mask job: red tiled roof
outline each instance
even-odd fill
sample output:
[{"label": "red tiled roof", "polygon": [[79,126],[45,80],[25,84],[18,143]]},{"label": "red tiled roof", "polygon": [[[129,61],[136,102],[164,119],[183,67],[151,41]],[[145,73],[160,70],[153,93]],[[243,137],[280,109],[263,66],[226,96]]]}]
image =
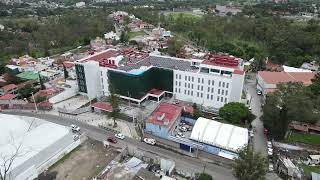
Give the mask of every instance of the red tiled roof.
[{"label": "red tiled roof", "polygon": [[46,90],[41,90],[36,93],[35,96],[38,97],[46,97],[54,95],[57,91],[58,90],[52,89],[44,89]]},{"label": "red tiled roof", "polygon": [[17,95],[13,94],[6,94],[2,96],[1,95],[0,100],[10,100],[14,99]]},{"label": "red tiled roof", "polygon": [[109,103],[101,102],[97,102],[93,104],[92,107],[105,111],[109,112],[113,112],[111,111],[113,110],[111,105]]},{"label": "red tiled roof", "polygon": [[72,62],[68,61],[64,61],[63,64],[64,67],[67,68],[71,68],[75,66],[76,65]]},{"label": "red tiled roof", "polygon": [[17,85],[13,84],[9,84],[7,85],[2,87],[1,89],[2,89],[6,92],[11,90],[17,88]]},{"label": "red tiled roof", "polygon": [[88,61],[91,60],[101,62],[108,59],[108,58],[112,57],[117,54],[117,51],[113,50],[108,50],[102,53],[91,56],[90,56],[87,58],[81,61],[82,62]]},{"label": "red tiled roof", "polygon": [[315,74],[316,73],[310,72],[277,72],[263,71],[259,71],[258,74],[263,80],[264,81],[269,84],[274,84],[292,82],[301,82],[305,85],[309,85],[313,82],[310,81],[314,78]]},{"label": "red tiled roof", "polygon": [[152,89],[147,93],[152,94],[158,96],[164,91],[157,89]]},{"label": "red tiled roof", "polygon": [[[164,126],[171,128],[171,127],[177,119],[181,113],[182,109],[182,107],[173,104],[165,103],[161,103],[154,111],[150,116],[149,119],[150,122],[157,125]],[[159,118],[164,117],[161,119]]]}]

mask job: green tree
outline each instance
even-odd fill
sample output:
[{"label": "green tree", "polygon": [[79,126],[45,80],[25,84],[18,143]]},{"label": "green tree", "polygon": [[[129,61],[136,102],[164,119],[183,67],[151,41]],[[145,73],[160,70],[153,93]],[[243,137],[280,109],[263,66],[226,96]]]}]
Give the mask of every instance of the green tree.
[{"label": "green tree", "polygon": [[295,121],[311,123],[315,123],[317,119],[316,106],[313,101],[312,97],[310,97],[306,87],[301,83],[287,83],[283,84],[279,84],[277,87],[277,91],[267,95],[266,102],[263,108],[263,114],[262,118],[264,125],[268,130],[271,137],[277,140],[281,140],[284,138],[288,128],[288,126],[291,121]]},{"label": "green tree", "polygon": [[179,57],[180,56],[182,52],[182,48],[184,45],[184,43],[180,40],[176,39],[178,38],[173,38],[169,41],[168,46],[168,54],[171,56]]},{"label": "green tree", "polygon": [[312,92],[314,96],[320,96],[320,73],[318,72],[315,77],[316,78],[312,79],[312,84],[310,86],[311,92]]},{"label": "green tree", "polygon": [[129,37],[127,33],[126,32],[122,32],[120,36],[120,42],[123,43],[127,43],[129,39]]},{"label": "green tree", "polygon": [[18,90],[18,92],[22,98],[27,98],[31,96],[31,92],[32,93],[36,90],[29,84],[26,85],[26,86]]},{"label": "green tree", "polygon": [[43,79],[40,74],[39,72],[39,82],[41,89],[42,90],[46,89],[45,85],[44,84]]},{"label": "green tree", "polygon": [[239,179],[240,180],[261,180],[265,179],[265,176],[267,172],[267,164],[268,162],[266,158],[265,158],[260,154],[254,153],[253,148],[248,146],[246,146],[239,150],[239,157],[234,161],[233,170],[235,177]]},{"label": "green tree", "polygon": [[67,79],[69,76],[69,74],[66,67],[63,65],[64,74],[64,78]]},{"label": "green tree", "polygon": [[120,101],[118,95],[115,94],[114,91],[111,91],[111,93],[108,98],[108,102],[111,104],[112,108],[112,111],[113,112],[109,113],[109,117],[111,117],[113,119],[114,123],[114,127],[118,126],[117,125],[116,120],[119,116],[120,114],[120,110],[119,105]]},{"label": "green tree", "polygon": [[193,107],[192,105],[193,109],[193,117],[194,119],[198,119],[198,118],[203,116],[203,113],[202,112],[198,107],[196,103],[193,103]]},{"label": "green tree", "polygon": [[219,109],[219,116],[223,118],[225,120],[233,124],[240,124],[251,123],[251,122],[255,117],[251,112],[244,104],[236,102],[226,103],[222,108]]},{"label": "green tree", "polygon": [[195,179],[198,180],[213,180],[212,176],[203,172],[204,173],[199,174],[197,178]]}]

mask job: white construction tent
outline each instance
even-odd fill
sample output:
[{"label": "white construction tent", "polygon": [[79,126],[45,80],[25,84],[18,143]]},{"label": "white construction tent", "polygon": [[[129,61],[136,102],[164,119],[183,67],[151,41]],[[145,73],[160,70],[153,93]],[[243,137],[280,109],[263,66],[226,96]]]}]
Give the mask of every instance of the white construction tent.
[{"label": "white construction tent", "polygon": [[190,139],[203,143],[224,149],[233,152],[237,152],[237,150],[247,145],[249,140],[248,131],[246,128],[244,128],[228,124],[221,123],[219,122],[201,117],[199,118],[198,118],[194,126],[191,134]]}]

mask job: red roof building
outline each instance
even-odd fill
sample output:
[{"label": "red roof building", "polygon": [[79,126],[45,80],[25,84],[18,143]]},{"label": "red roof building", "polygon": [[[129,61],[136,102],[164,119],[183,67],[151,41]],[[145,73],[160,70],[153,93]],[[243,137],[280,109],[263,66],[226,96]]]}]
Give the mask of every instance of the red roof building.
[{"label": "red roof building", "polygon": [[269,94],[267,93],[273,92],[277,89],[277,85],[281,83],[296,82],[300,82],[307,86],[313,83],[312,82],[311,80],[315,77],[316,73],[312,72],[279,72],[263,71],[259,71],[257,75],[257,89],[261,90],[263,94],[264,95]]},{"label": "red roof building", "polygon": [[9,84],[0,88],[0,94],[15,93],[15,92],[17,89],[17,85],[13,84]]},{"label": "red roof building", "polygon": [[11,100],[17,97],[17,95],[13,94],[6,94],[2,96],[1,95],[0,100]]}]

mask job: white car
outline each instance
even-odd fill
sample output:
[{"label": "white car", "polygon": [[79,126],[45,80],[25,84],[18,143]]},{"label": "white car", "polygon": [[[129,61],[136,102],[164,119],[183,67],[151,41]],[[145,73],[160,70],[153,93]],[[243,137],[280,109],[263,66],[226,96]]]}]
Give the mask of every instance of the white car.
[{"label": "white car", "polygon": [[74,136],[73,134],[73,140],[76,141],[79,139],[79,135],[75,134]]},{"label": "white car", "polygon": [[273,150],[272,149],[268,149],[268,155],[271,156],[273,155]]},{"label": "white car", "polygon": [[125,136],[123,134],[119,133],[114,135],[116,136],[115,137],[119,139],[123,139],[121,140],[125,139]]},{"label": "white car", "polygon": [[147,144],[154,145],[156,144],[156,140],[151,138],[144,138],[144,142]]},{"label": "white car", "polygon": [[268,148],[272,148],[272,143],[269,141],[267,141],[267,144]]},{"label": "white car", "polygon": [[250,137],[254,138],[252,137],[254,137],[254,133],[253,130],[250,130],[249,133]]},{"label": "white car", "polygon": [[273,164],[269,164],[269,172],[275,171],[274,170]]},{"label": "white car", "polygon": [[182,126],[180,126],[179,130],[183,132],[187,132],[188,131],[186,127]]},{"label": "white car", "polygon": [[258,90],[257,91],[257,95],[262,95],[262,91]]},{"label": "white car", "polygon": [[71,124],[71,128],[73,132],[79,132],[80,131],[80,127],[77,126],[73,124]]},{"label": "white car", "polygon": [[185,138],[184,134],[182,132],[178,132],[177,135],[182,138]]}]

